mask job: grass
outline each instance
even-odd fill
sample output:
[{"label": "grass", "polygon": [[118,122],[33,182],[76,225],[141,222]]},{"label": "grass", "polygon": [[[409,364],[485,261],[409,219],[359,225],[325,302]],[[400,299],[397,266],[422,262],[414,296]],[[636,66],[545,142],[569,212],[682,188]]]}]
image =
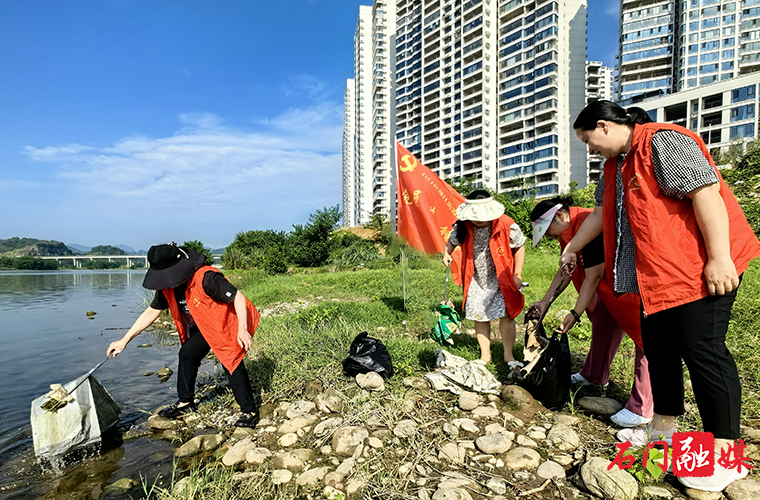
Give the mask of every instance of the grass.
[{"label": "grass", "polygon": [[[345,406],[343,416],[348,422],[393,421],[412,417],[422,426],[437,418],[450,419],[456,410],[435,394],[412,395],[402,383],[403,376],[421,376],[434,368],[436,344],[428,337],[434,321],[433,311],[441,299],[445,277],[444,266],[436,259],[414,255],[406,275],[407,301],[404,307],[400,266],[389,259],[374,261],[372,267],[336,272],[329,267],[290,275],[269,276],[257,271],[228,273],[228,277],[261,310],[279,304],[305,300],[314,305],[290,314],[262,318],[246,363],[255,391],[261,393],[263,403],[301,399],[306,382],[317,380],[344,396]],[[760,423],[760,303],[760,262],[754,261],[745,275],[733,311],[727,342],[736,360],[743,385],[742,423],[756,426]],[[342,376],[342,362],[354,337],[363,330],[384,341],[391,355],[396,373],[387,383],[387,394],[382,398],[363,398],[352,380]],[[230,472],[217,466],[209,466],[208,470],[192,469],[190,477],[198,498],[278,498],[283,493],[256,475],[243,490],[237,491]],[[627,400],[633,378],[634,346],[626,337],[613,363],[609,388],[583,387],[573,394],[570,413],[577,398],[589,395],[607,395],[623,403]],[[526,306],[543,297],[557,269],[558,251],[528,248],[523,278],[531,284],[526,290]],[[409,486],[398,470],[382,467],[382,455],[367,463],[361,474],[368,480],[373,494],[394,491],[406,491]],[[547,332],[561,323],[565,311],[574,305],[577,295],[573,287],[569,287],[556,301],[546,319]],[[591,333],[589,321],[584,322],[570,331],[571,352],[583,354],[587,353]],[[468,335],[458,335],[450,352],[469,359],[477,359],[480,353],[477,342]],[[692,392],[687,390],[688,413],[680,419],[681,430],[702,430]],[[429,442],[414,442],[409,449],[421,451],[403,460],[417,464],[424,449],[429,454],[450,437],[442,434]],[[149,497],[167,500],[184,497],[154,487]],[[462,290],[449,282],[449,297],[461,309]],[[492,359],[502,360],[500,341],[493,341]],[[504,373],[502,362],[488,365],[498,375]],[[522,340],[519,334],[514,355],[522,357]],[[388,459],[398,460],[395,450],[387,448]],[[405,399],[416,400],[416,408],[405,407]],[[465,321],[465,328],[473,328],[472,322]]]}]

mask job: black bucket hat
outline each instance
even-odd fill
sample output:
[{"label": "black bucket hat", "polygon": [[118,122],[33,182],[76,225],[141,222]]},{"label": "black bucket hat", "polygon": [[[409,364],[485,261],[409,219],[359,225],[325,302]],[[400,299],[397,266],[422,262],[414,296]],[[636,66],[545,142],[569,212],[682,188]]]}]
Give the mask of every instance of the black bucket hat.
[{"label": "black bucket hat", "polygon": [[173,243],[152,246],[147,253],[147,259],[149,264],[149,268],[145,276],[143,283],[144,288],[152,290],[161,290],[173,288],[188,280],[193,274],[196,268],[194,260],[185,249]]}]

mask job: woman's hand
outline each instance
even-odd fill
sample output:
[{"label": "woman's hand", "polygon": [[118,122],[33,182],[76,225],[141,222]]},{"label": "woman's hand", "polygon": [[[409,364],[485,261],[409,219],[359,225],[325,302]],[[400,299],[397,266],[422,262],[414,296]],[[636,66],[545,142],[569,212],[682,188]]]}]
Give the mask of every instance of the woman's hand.
[{"label": "woman's hand", "polygon": [[576,321],[576,320],[572,314],[568,314],[565,318],[561,326],[558,330],[563,334],[567,334],[570,329],[575,325]]},{"label": "woman's hand", "polygon": [[522,289],[523,283],[522,277],[518,275],[514,275],[513,278],[515,284],[518,291],[519,291]]},{"label": "woman's hand", "polygon": [[739,278],[734,263],[729,257],[725,259],[708,259],[704,269],[704,275],[710,295],[724,295],[736,289],[739,285]]},{"label": "woman's hand", "polygon": [[129,341],[123,339],[118,341],[112,342],[109,346],[107,350],[107,357],[114,357],[120,353],[126,346]]},{"label": "woman's hand", "polygon": [[238,345],[246,351],[250,349],[251,345],[252,337],[246,328],[242,328],[238,330],[237,339]]},{"label": "woman's hand", "polygon": [[565,276],[569,276],[574,272],[577,267],[577,253],[570,251],[566,251],[561,257],[559,263],[560,269]]},{"label": "woman's hand", "polygon": [[452,255],[448,254],[449,253],[444,253],[443,256],[442,261],[445,266],[448,267],[450,266],[453,259]]},{"label": "woman's hand", "polygon": [[530,317],[535,317],[537,318],[541,316],[546,308],[546,304],[543,300],[532,303],[528,308],[527,313]]}]

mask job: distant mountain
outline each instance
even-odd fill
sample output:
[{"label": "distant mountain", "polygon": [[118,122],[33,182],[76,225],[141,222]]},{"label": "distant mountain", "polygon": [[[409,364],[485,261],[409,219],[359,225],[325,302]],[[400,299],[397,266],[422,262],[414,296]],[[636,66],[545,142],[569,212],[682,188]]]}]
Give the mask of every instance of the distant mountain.
[{"label": "distant mountain", "polygon": [[222,247],[224,248],[211,249],[211,253],[216,255],[217,254],[223,254],[226,248],[227,247]]},{"label": "distant mountain", "polygon": [[121,249],[126,252],[127,255],[135,255],[137,254],[135,250],[131,247],[123,244],[114,245],[114,246]]},{"label": "distant mountain", "polygon": [[92,248],[84,245],[69,243],[71,244],[66,244],[67,247],[72,250],[73,253],[78,255],[80,254],[84,254],[88,253],[91,249]]},{"label": "distant mountain", "polygon": [[127,253],[122,249],[118,247],[110,245],[99,245],[92,248],[89,253],[91,255],[126,255]]},{"label": "distant mountain", "polygon": [[34,238],[22,238],[14,237],[0,241],[0,255],[5,255],[15,257],[30,255],[33,256],[62,256],[73,255],[72,250],[67,247],[64,243],[53,240],[41,240]]}]

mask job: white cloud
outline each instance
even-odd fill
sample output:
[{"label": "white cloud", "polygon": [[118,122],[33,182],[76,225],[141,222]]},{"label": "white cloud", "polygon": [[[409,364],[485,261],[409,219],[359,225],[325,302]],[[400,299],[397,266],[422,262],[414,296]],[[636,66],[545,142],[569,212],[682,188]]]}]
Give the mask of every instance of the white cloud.
[{"label": "white cloud", "polygon": [[[288,229],[292,223],[304,222],[305,215],[319,208],[339,203],[341,187],[342,107],[326,101],[311,107],[290,110],[270,120],[258,120],[258,130],[244,130],[226,126],[220,116],[204,113],[187,113],[179,116],[179,128],[173,135],[166,137],[132,136],[105,147],[96,147],[73,144],[63,146],[25,147],[25,153],[32,162],[52,166],[56,193],[70,200],[77,200],[77,212],[89,214],[95,226],[99,224],[128,228],[136,220],[184,225],[186,232],[195,229],[195,234],[209,231],[212,223],[216,233],[227,232],[221,243],[229,243],[238,231],[269,228]],[[124,235],[113,240],[126,241],[132,235]]]}]

